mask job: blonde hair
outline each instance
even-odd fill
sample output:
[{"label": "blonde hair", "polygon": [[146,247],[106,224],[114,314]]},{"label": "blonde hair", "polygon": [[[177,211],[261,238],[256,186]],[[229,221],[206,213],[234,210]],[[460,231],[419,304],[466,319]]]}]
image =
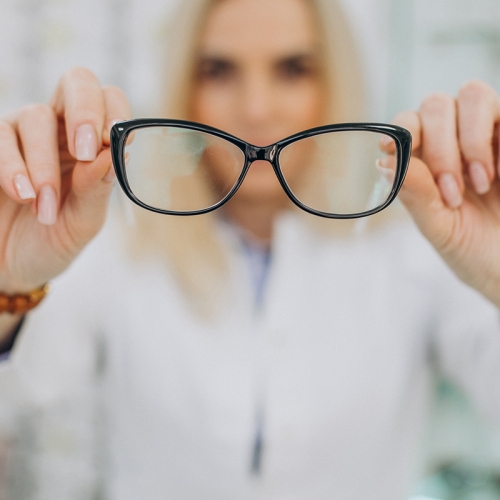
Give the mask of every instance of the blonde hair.
[{"label": "blonde hair", "polygon": [[[134,242],[133,247],[135,256],[149,254],[166,255],[170,266],[183,290],[198,313],[205,317],[214,316],[220,305],[228,280],[228,261],[225,248],[217,230],[214,213],[192,217],[176,217],[164,216],[137,209],[135,216],[136,226],[133,232]],[[336,0],[304,0],[312,6],[322,37],[324,62],[323,67],[329,98],[325,112],[326,123],[356,121],[363,120],[365,111],[365,91],[356,46],[344,14]],[[224,0],[182,0],[167,29],[167,63],[165,67],[165,99],[163,105],[164,116],[179,119],[189,119],[190,102],[196,51],[204,21],[210,9],[215,3]]]}]

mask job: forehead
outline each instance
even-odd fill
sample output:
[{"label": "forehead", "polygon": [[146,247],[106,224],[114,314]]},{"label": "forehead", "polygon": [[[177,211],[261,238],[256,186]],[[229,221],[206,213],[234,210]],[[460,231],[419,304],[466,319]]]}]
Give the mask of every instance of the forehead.
[{"label": "forehead", "polygon": [[203,51],[246,56],[256,56],[264,53],[277,55],[281,53],[285,54],[297,50],[310,50],[318,46],[318,32],[312,8],[307,0],[220,0],[214,4],[208,12],[205,24],[201,33],[200,45]]}]

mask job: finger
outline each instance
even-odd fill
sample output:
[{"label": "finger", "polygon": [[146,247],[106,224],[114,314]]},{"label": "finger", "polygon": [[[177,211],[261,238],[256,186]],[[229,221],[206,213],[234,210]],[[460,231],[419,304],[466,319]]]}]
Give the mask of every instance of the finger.
[{"label": "finger", "polygon": [[403,185],[398,196],[409,212],[419,228],[426,238],[438,249],[444,247],[449,236],[452,227],[451,218],[455,211],[449,209],[443,200],[439,189],[435,182],[432,174],[424,162],[420,158],[412,157]]},{"label": "finger", "polygon": [[419,116],[416,112],[412,111],[405,111],[400,113],[394,118],[392,122],[396,125],[400,126],[407,129],[412,135],[412,152],[418,150],[421,146],[421,138],[422,128]]},{"label": "finger", "polygon": [[37,195],[29,178],[29,174],[19,149],[17,134],[11,124],[4,121],[0,123],[0,186],[3,190],[10,198],[19,203],[25,203],[33,201]]},{"label": "finger", "polygon": [[456,115],[456,105],[453,98],[443,93],[436,93],[426,98],[420,107],[419,114],[422,126],[421,143],[421,156],[438,184],[442,197],[451,208],[456,208],[461,205],[463,200],[464,182],[462,174],[462,164],[457,134]]},{"label": "finger", "polygon": [[114,86],[106,86],[101,90],[103,90],[106,113],[106,125],[103,134],[103,144],[107,146],[110,142],[110,131],[112,126],[116,123],[120,121],[126,120],[131,118],[131,109],[127,98],[122,90]]},{"label": "finger", "polygon": [[102,134],[106,116],[104,97],[99,81],[91,71],[83,68],[76,68],[66,73],[61,79],[51,102],[57,114],[65,118],[68,147],[70,154],[79,161],[93,161],[102,147]]},{"label": "finger", "polygon": [[95,161],[90,163],[84,162],[77,162],[72,176],[72,188],[64,205],[61,214],[65,222],[65,226],[72,236],[72,240],[82,245],[95,235],[104,222],[106,211],[113,185],[106,177],[112,163],[110,149],[104,149],[99,154]]},{"label": "finger", "polygon": [[500,101],[494,90],[485,83],[478,81],[470,81],[459,90],[457,101],[459,137],[460,147],[464,158],[471,183],[475,191],[479,194],[483,194],[489,191],[491,183],[495,175],[493,143],[496,122],[500,120]]},{"label": "finger", "polygon": [[57,138],[57,118],[52,108],[46,105],[36,104],[24,108],[19,115],[17,123],[19,139],[23,150],[25,163],[32,184],[37,195],[37,215],[40,223],[50,225],[56,222],[59,204],[61,177]]},{"label": "finger", "polygon": [[112,165],[110,149],[106,149],[101,151],[96,160],[90,164],[83,162],[78,162],[75,167],[72,178],[72,191],[76,197],[85,197],[87,194],[95,189],[100,189],[102,183],[111,185],[114,184],[105,177]]},{"label": "finger", "polygon": [[396,145],[394,139],[390,136],[385,134],[381,134],[380,136],[379,143],[379,147],[381,151],[386,153],[389,154],[394,154],[396,150]]}]

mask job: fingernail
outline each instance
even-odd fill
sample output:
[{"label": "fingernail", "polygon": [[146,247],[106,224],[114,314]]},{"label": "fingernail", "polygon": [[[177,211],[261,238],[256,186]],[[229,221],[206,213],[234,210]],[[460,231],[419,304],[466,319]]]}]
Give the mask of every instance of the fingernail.
[{"label": "fingernail", "polygon": [[47,185],[42,187],[39,193],[38,198],[38,221],[42,224],[47,225],[51,225],[55,224],[57,217],[57,199],[55,191],[52,187]]},{"label": "fingernail", "polygon": [[444,173],[439,176],[438,183],[439,187],[444,200],[450,208],[458,208],[462,203],[462,196],[459,189],[457,182],[455,178],[452,174],[448,173]]},{"label": "fingernail", "polygon": [[490,182],[485,168],[479,161],[474,161],[469,164],[469,176],[472,184],[475,190],[479,194],[484,194],[489,191],[490,187]]},{"label": "fingernail", "polygon": [[89,124],[82,124],[77,130],[75,138],[75,148],[77,161],[94,161],[97,155],[97,136],[94,127]]},{"label": "fingernail", "polygon": [[26,175],[20,173],[15,176],[13,180],[16,191],[19,197],[23,200],[34,199],[36,198],[36,194],[32,185],[29,179]]}]

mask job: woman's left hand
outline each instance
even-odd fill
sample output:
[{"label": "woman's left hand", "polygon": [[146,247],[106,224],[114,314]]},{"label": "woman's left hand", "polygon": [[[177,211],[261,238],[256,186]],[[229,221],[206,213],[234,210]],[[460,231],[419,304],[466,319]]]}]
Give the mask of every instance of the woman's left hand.
[{"label": "woman's left hand", "polygon": [[413,138],[413,152],[407,176],[399,196],[422,232],[458,276],[500,307],[500,170],[499,147],[500,99],[492,88],[480,81],[471,81],[461,88],[456,99],[444,94],[433,94],[424,100],[418,112],[404,112],[396,117],[395,122],[411,131]]}]

